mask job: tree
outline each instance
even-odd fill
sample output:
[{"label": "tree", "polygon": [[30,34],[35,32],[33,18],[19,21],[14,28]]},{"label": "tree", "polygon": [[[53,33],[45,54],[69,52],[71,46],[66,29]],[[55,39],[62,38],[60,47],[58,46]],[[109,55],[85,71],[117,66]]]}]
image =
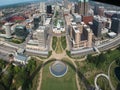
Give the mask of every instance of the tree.
[{"label": "tree", "polygon": [[0,84],[0,90],[5,90],[5,88],[3,84],[1,82]]},{"label": "tree", "polygon": [[14,69],[15,74],[16,73],[20,72],[21,68],[19,66],[15,66]]},{"label": "tree", "polygon": [[31,73],[35,70],[36,66],[36,61],[34,59],[30,59],[32,60],[29,60],[27,66],[26,67],[27,71]]},{"label": "tree", "polygon": [[88,55],[87,56],[87,60],[88,62],[92,62],[93,58],[91,54],[90,54]]},{"label": "tree", "polygon": [[5,61],[4,62],[1,58],[0,60],[0,67],[3,69],[4,68],[6,64]]},{"label": "tree", "polygon": [[116,90],[120,90],[120,83],[118,83]]},{"label": "tree", "polygon": [[120,66],[120,59],[119,57],[116,61],[116,64]]}]

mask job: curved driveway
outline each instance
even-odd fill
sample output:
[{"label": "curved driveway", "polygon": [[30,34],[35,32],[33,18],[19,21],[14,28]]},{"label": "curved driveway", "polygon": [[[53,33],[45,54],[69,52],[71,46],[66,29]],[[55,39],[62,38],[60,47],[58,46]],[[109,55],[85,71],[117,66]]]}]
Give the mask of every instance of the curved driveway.
[{"label": "curved driveway", "polygon": [[97,79],[102,76],[103,77],[107,78],[109,81],[109,77],[105,74],[98,74],[95,78],[94,82],[96,90],[101,90],[97,84]]}]

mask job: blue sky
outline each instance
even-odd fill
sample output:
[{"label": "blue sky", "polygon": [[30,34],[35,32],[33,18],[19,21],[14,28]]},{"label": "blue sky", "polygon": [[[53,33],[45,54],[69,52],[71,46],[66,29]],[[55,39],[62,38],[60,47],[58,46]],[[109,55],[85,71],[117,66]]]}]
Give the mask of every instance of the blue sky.
[{"label": "blue sky", "polygon": [[0,6],[4,5],[17,3],[29,1],[37,1],[35,0],[0,0]]}]

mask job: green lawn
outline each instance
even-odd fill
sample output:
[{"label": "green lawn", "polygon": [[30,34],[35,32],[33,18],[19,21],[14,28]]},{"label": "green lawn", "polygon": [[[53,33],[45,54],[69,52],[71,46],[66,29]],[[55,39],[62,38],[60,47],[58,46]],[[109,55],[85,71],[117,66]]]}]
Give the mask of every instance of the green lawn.
[{"label": "green lawn", "polygon": [[54,36],[52,39],[52,46],[53,50],[55,50],[57,42],[57,37]]},{"label": "green lawn", "polygon": [[66,36],[62,36],[61,39],[61,44],[63,49],[65,50],[67,46],[66,41]]},{"label": "green lawn", "polygon": [[16,44],[20,44],[24,42],[26,40],[22,39],[20,39],[14,38],[10,41]]},{"label": "green lawn", "polygon": [[99,77],[97,81],[98,87],[99,85],[101,89],[104,90],[111,90],[108,80],[104,77]]},{"label": "green lawn", "polygon": [[[114,63],[113,63],[111,67],[110,74],[111,77],[110,78],[113,85],[113,86],[117,88],[117,86],[119,82],[119,81],[114,73],[114,69],[119,66],[115,64],[117,63],[116,62]],[[117,89],[116,88],[116,90],[117,90]]]},{"label": "green lawn", "polygon": [[55,52],[58,54],[62,53],[63,52],[61,44],[61,38],[57,38],[57,44]]},{"label": "green lawn", "polygon": [[77,88],[75,78],[75,72],[71,69],[72,68],[68,66],[68,71],[66,75],[60,78],[57,78],[51,75],[49,69],[49,65],[51,64],[48,64],[44,67],[43,72],[42,83],[41,90],[77,90]]}]

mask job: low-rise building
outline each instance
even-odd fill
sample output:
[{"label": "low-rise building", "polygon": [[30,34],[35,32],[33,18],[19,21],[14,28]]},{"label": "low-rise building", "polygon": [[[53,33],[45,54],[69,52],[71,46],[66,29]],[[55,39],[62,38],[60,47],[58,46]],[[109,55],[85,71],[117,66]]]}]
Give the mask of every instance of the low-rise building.
[{"label": "low-rise building", "polygon": [[16,52],[14,56],[14,62],[16,62],[20,64],[24,64],[23,65],[27,64],[29,59],[30,59],[30,57],[23,55],[25,54],[18,53]]}]

